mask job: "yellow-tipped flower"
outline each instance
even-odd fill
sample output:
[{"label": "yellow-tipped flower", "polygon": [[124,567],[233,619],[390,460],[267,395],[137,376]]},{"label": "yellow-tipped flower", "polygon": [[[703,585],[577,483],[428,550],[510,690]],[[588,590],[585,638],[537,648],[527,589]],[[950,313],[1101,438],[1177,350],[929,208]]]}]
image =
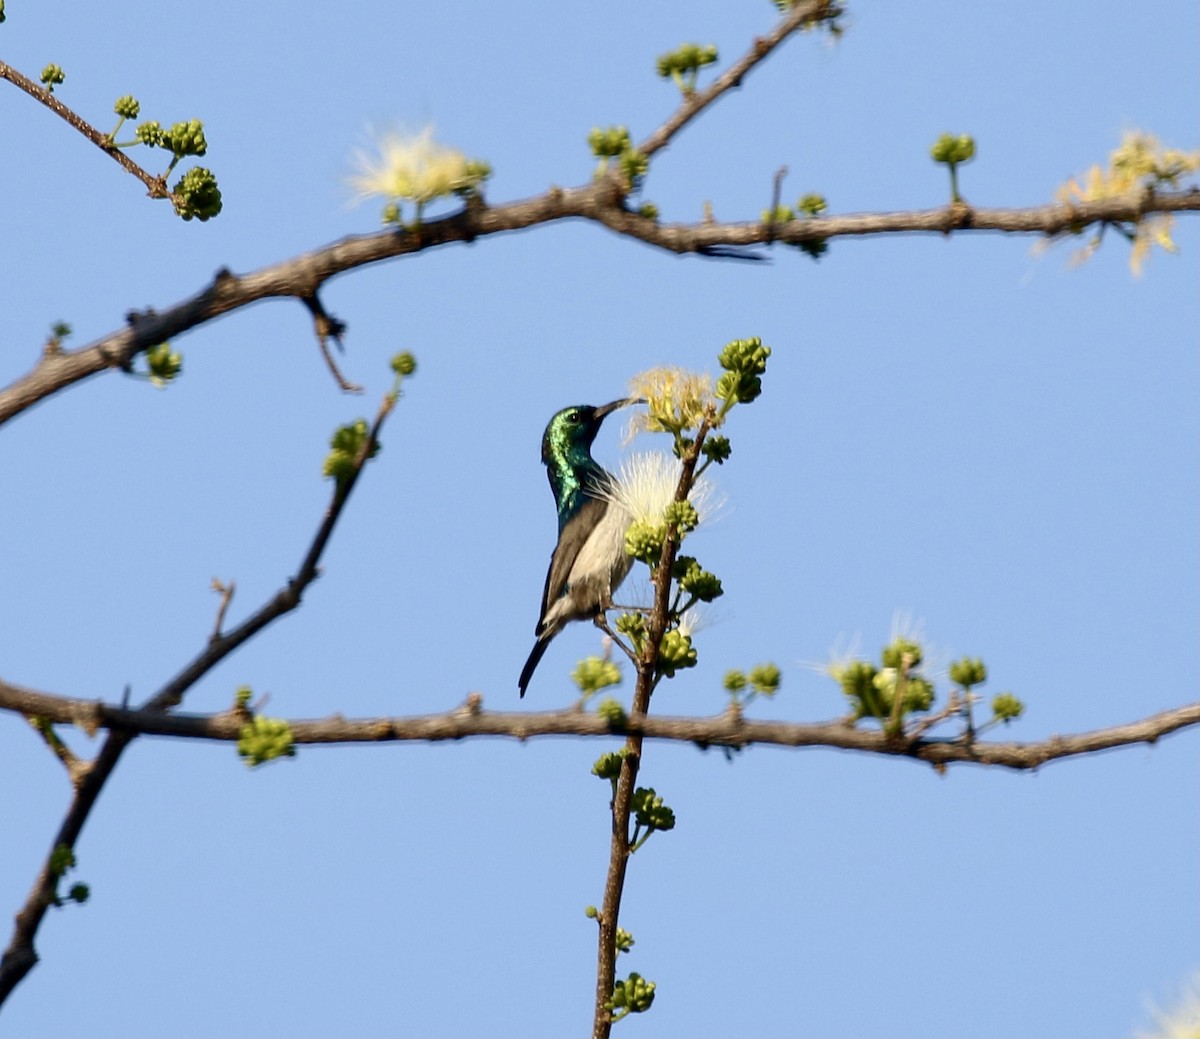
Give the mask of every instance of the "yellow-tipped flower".
[{"label": "yellow-tipped flower", "polygon": [[[1112,152],[1106,170],[1096,165],[1078,178],[1072,178],[1057,191],[1056,197],[1061,203],[1088,202],[1117,198],[1161,186],[1178,187],[1181,178],[1200,169],[1200,153],[1164,148],[1154,136],[1139,130],[1125,134],[1120,146]],[[1133,273],[1138,276],[1155,243],[1169,252],[1178,251],[1171,237],[1173,218],[1170,214],[1146,214],[1128,229],[1132,244],[1130,263]],[[1098,234],[1072,256],[1072,263],[1084,262],[1094,254],[1100,243]]]},{"label": "yellow-tipped flower", "polygon": [[392,129],[376,133],[370,150],[359,149],[354,156],[354,172],[346,178],[356,201],[379,197],[391,202],[409,200],[421,206],[433,200],[477,187],[489,172],[486,164],[468,159],[463,153],[434,141],[433,126],[428,126],[414,137]]},{"label": "yellow-tipped flower", "polygon": [[635,427],[639,426],[647,432],[662,432],[677,433],[683,430],[696,428],[706,416],[713,424],[717,411],[717,403],[713,393],[713,382],[709,375],[674,367],[664,366],[643,372],[633,378],[630,383],[630,396],[642,398],[647,402],[646,411],[635,416]]}]

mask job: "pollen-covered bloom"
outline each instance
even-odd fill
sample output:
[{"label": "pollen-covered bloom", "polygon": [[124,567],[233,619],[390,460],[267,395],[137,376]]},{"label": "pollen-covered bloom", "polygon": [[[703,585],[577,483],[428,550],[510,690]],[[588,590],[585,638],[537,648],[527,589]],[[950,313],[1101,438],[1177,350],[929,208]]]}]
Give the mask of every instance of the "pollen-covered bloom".
[{"label": "pollen-covered bloom", "polygon": [[[1096,165],[1078,178],[1072,178],[1055,193],[1058,200],[1066,204],[1107,200],[1164,186],[1177,188],[1181,178],[1200,169],[1200,153],[1164,148],[1154,136],[1138,130],[1125,134],[1120,146],[1111,153],[1107,169]],[[1171,237],[1173,219],[1170,214],[1157,213],[1144,215],[1127,229],[1132,245],[1130,263],[1134,274],[1138,276],[1155,243],[1169,252],[1178,251]],[[1082,262],[1090,258],[1099,245],[1100,239],[1098,234],[1072,256],[1073,262]]]},{"label": "pollen-covered bloom", "polygon": [[[674,501],[680,474],[680,462],[666,453],[645,452],[631,454],[624,459],[609,485],[604,489],[603,496],[629,514],[631,521],[655,526],[662,523],[668,506]],[[698,516],[698,523],[702,524],[716,513],[724,503],[724,498],[710,481],[701,476],[693,485],[689,499]]]},{"label": "pollen-covered bloom", "polygon": [[641,373],[630,381],[630,396],[646,399],[647,405],[646,413],[635,416],[635,422],[648,432],[676,432],[696,428],[706,416],[714,420],[717,410],[717,402],[713,393],[713,382],[709,375],[669,366],[664,366]]},{"label": "pollen-covered bloom", "polygon": [[416,135],[408,135],[394,129],[374,133],[371,149],[359,149],[354,156],[354,170],[346,179],[357,202],[378,196],[390,202],[413,201],[419,207],[436,199],[475,188],[490,172],[486,163],[468,159],[463,153],[439,143],[434,138],[433,126],[429,126]]}]

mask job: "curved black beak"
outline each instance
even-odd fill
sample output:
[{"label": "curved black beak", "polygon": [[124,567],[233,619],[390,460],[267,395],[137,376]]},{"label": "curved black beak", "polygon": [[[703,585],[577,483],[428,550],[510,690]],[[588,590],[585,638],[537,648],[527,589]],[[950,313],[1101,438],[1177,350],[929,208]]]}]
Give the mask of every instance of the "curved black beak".
[{"label": "curved black beak", "polygon": [[627,406],[646,403],[645,398],[623,398],[595,408],[594,413],[594,419],[598,421],[601,420],[614,411]]}]

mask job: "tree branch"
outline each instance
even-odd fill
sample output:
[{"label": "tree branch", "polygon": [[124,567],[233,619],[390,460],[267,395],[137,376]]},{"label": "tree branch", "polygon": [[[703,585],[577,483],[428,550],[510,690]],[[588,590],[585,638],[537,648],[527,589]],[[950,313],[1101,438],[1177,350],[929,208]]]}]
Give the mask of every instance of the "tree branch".
[{"label": "tree branch", "polygon": [[993,232],[1058,236],[1098,224],[1134,222],[1147,214],[1200,211],[1200,188],[1170,192],[1138,193],[1115,199],[1014,209],[975,208],[961,204],[921,210],[803,218],[776,225],[764,223],[661,223],[628,209],[615,198],[609,184],[602,182],[572,189],[553,188],[539,197],[492,207],[477,205],[410,229],[388,230],[346,238],[302,255],[238,276],[223,268],[207,288],[161,312],[130,314],[127,326],[77,350],[61,350],[42,356],[32,371],[0,391],[0,425],[44,399],[81,380],[110,369],[128,370],[137,354],[242,307],[270,298],[312,299],[323,282],[356,268],[442,246],[572,218],[593,220],[615,232],[676,254],[706,254],[724,248],[765,245],[772,241],[792,244],[848,236],[921,233]]},{"label": "tree branch", "polygon": [[[734,712],[702,717],[628,716],[623,724],[612,725],[600,716],[574,710],[535,712],[484,711],[470,705],[438,714],[353,719],[336,714],[326,718],[289,720],[296,745],[346,745],[385,742],[442,742],[484,737],[502,737],[519,741],[552,736],[590,737],[637,736],[655,740],[693,743],[705,748],[716,746],[745,747],[757,744],[794,748],[824,748],[857,751],[911,759],[934,765],[964,764],[993,765],[1016,770],[1036,769],[1048,762],[1141,743],[1153,743],[1174,732],[1200,725],[1199,702],[1176,707],[1132,722],[1095,730],[1025,742],[890,736],[877,728],[859,727],[842,718],[821,722],[791,722],[747,719]],[[237,743],[245,718],[231,711],[213,714],[166,713],[153,707],[125,708],[102,701],[72,698],[33,690],[0,680],[0,709],[43,718],[55,724],[75,724],[89,731],[104,729],[131,736],[144,735]]]},{"label": "tree branch", "polygon": [[[106,711],[162,721],[199,679],[267,625],[297,607],[307,586],[317,578],[319,561],[361,472],[377,443],[382,424],[395,406],[396,396],[390,393],[384,400],[346,478],[338,482],[326,513],[294,577],[254,614],[228,633],[213,632],[203,650],[139,709],[111,708],[99,703],[59,698],[0,683],[0,696],[14,698],[13,708],[28,717],[48,741],[49,724],[63,723],[80,725],[90,734],[104,727],[109,732],[96,757],[88,763],[76,760],[69,766],[75,794],[25,903],[16,916],[12,938],[0,961],[0,1005],[38,961],[33,941],[48,908],[54,904],[59,875],[51,864],[59,847],[73,849],[99,795],[128,744],[138,736],[152,732],[152,727],[109,725]],[[238,715],[238,732],[245,720]]]}]

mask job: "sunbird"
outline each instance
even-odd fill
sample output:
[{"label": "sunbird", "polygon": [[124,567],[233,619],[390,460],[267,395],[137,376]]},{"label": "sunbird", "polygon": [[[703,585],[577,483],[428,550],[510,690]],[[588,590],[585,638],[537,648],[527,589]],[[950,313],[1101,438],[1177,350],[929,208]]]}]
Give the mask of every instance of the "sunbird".
[{"label": "sunbird", "polygon": [[605,417],[619,408],[645,402],[638,398],[623,398],[598,407],[577,405],[560,410],[550,420],[543,435],[541,453],[557,508],[558,540],[550,560],[536,632],[537,640],[518,678],[521,697],[550,642],[571,621],[595,618],[612,605],[612,595],[629,573],[633,559],[625,553],[625,535],[631,520],[626,512],[602,495],[613,477],[592,458],[591,447]]}]

